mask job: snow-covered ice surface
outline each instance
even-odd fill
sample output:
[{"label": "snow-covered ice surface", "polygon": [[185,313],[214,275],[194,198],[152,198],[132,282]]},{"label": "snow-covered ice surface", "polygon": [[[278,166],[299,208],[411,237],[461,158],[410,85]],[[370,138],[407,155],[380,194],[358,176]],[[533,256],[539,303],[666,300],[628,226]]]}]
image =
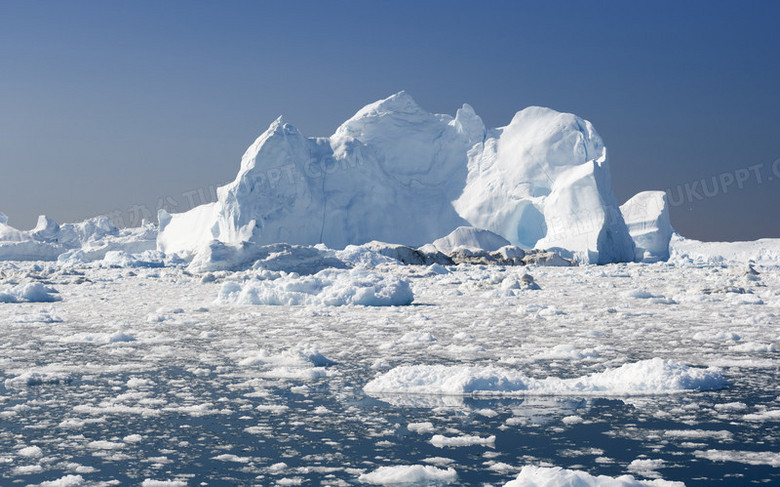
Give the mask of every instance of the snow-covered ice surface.
[{"label": "snow-covered ice surface", "polygon": [[[215,270],[199,275],[150,255],[140,260],[118,252],[96,262],[0,262],[0,292],[22,296],[18,287],[37,282],[60,300],[43,302],[15,299],[0,304],[0,485],[360,485],[402,483],[468,485],[677,485],[780,484],[780,360],[779,343],[780,279],[774,266],[693,262],[566,267],[520,266],[402,266],[352,248],[344,254],[375,261],[369,268],[323,270],[301,276],[259,266],[238,272]],[[373,296],[408,285],[414,300],[406,306],[364,306],[341,291],[372,287]],[[268,305],[259,297],[271,295],[306,304]],[[512,286],[528,272],[541,289]],[[398,370],[424,374],[427,382],[411,382]],[[394,387],[369,387],[395,376]]]}]

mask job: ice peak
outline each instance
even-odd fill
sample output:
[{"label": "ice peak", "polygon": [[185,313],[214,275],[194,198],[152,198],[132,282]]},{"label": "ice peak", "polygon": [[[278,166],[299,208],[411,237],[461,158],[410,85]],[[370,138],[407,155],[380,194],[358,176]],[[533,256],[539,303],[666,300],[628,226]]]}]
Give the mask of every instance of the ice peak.
[{"label": "ice peak", "polygon": [[298,131],[296,127],[295,127],[285,119],[283,115],[279,115],[270,125],[266,133],[293,133]]},{"label": "ice peak", "polygon": [[8,220],[8,218],[4,213],[0,212],[0,224],[6,224]]},{"label": "ice peak", "polygon": [[470,143],[481,142],[485,139],[486,129],[482,120],[476,113],[472,107],[467,104],[463,104],[462,108],[457,110],[455,119],[451,123],[459,132],[467,137]]},{"label": "ice peak", "polygon": [[356,113],[355,118],[360,118],[368,116],[373,116],[391,113],[412,114],[416,114],[421,112],[426,113],[417,103],[410,94],[402,90],[386,98],[367,105]]}]

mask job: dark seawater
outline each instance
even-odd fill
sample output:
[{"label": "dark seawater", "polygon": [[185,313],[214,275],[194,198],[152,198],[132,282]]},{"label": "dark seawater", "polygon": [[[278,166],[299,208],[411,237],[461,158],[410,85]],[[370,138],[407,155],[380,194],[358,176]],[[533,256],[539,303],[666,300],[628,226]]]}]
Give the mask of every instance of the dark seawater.
[{"label": "dark seawater", "polygon": [[[252,371],[226,367],[194,371],[172,366],[131,375],[135,378],[149,379],[154,385],[129,389],[125,383],[132,376],[115,372],[75,375],[72,382],[6,389],[0,376],[0,485],[27,485],[75,474],[73,463],[95,469],[81,474],[88,483],[115,481],[122,485],[138,485],[145,479],[183,479],[190,485],[273,485],[280,480],[307,485],[341,485],[358,483],[359,468],[368,472],[385,465],[425,463],[427,457],[449,458],[461,485],[502,484],[514,478],[522,465],[553,465],[611,477],[631,473],[637,477],[683,481],[690,486],[780,485],[780,469],[765,465],[715,461],[697,457],[693,452],[710,450],[780,452],[780,429],[775,421],[750,422],[738,419],[759,404],[777,404],[777,397],[771,393],[780,376],[777,370],[751,370],[748,377],[724,391],[655,397],[621,398],[534,397],[522,399],[493,399],[389,396],[376,399],[363,394],[357,372],[347,371],[335,383],[327,378],[253,381]],[[495,445],[437,448],[429,442],[433,433],[421,434],[407,430],[407,423],[431,422],[437,433],[453,436],[463,435],[496,436]],[[645,474],[626,471],[630,462],[641,457],[665,460],[663,466]],[[14,454],[21,446],[40,446],[42,458],[20,458]],[[732,413],[714,406],[739,401],[748,407]],[[111,404],[123,404],[137,409],[99,412]],[[258,405],[283,405],[284,411],[257,410]],[[17,470],[26,465],[40,465],[40,472]],[[666,436],[665,431],[699,431],[689,438],[684,432]],[[729,379],[746,371],[730,368]],[[497,461],[510,467],[490,469]],[[268,468],[282,461],[287,467]],[[700,430],[721,432],[710,436]],[[93,406],[88,412],[77,406]],[[142,437],[128,440],[128,434]]]}]

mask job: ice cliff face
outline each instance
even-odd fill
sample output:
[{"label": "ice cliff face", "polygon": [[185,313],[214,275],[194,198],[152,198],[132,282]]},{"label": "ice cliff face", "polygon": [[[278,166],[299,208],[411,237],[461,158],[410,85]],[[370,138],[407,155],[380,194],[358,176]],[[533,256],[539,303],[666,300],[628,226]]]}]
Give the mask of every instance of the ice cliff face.
[{"label": "ice cliff face", "polygon": [[628,227],[630,234],[636,245],[635,260],[647,262],[666,261],[670,255],[669,245],[674,231],[671,225],[666,194],[662,191],[646,191],[637,194],[620,207],[621,212]]},{"label": "ice cliff face", "polygon": [[236,180],[218,190],[218,201],[178,215],[161,214],[158,249],[167,253],[193,253],[213,240],[234,244],[243,243],[266,244],[281,242],[312,245],[321,242],[334,249],[375,240],[419,246],[450,233],[455,227],[471,225],[492,231],[523,247],[558,247],[570,251],[584,261],[595,263],[634,260],[634,245],[612,193],[604,145],[589,122],[545,108],[532,107],[519,112],[507,127],[488,130],[470,106],[464,105],[454,116],[427,113],[408,94],[402,92],[362,108],[329,138],[307,138],[283,119],[278,119],[245,151]]}]

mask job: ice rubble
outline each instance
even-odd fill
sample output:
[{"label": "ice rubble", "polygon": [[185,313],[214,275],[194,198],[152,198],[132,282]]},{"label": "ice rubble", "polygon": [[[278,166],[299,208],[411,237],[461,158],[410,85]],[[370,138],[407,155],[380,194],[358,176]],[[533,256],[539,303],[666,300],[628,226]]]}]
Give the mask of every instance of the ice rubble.
[{"label": "ice rubble", "polygon": [[57,290],[50,286],[46,286],[39,282],[28,282],[12,286],[8,286],[4,288],[0,288],[0,303],[40,302],[52,302],[61,300]]},{"label": "ice rubble", "polygon": [[596,476],[591,475],[584,471],[564,469],[559,467],[546,467],[524,466],[518,475],[516,479],[504,484],[504,487],[533,487],[556,486],[581,487],[646,487],[650,486],[661,487],[684,487],[684,483],[658,479],[652,480],[636,480],[632,475],[625,475],[617,477],[610,477],[602,475]]},{"label": "ice rubble", "polygon": [[535,106],[518,113],[507,127],[488,130],[470,106],[464,105],[454,116],[433,114],[421,109],[407,93],[401,92],[362,108],[329,138],[307,138],[280,117],[245,151],[236,180],[218,189],[218,201],[176,215],[160,212],[159,250],[169,253],[193,254],[214,240],[233,245],[250,244],[261,245],[282,242],[304,245],[322,244],[338,249],[375,240],[417,246],[432,242],[457,228],[469,224],[492,231],[513,244],[528,247],[561,247],[586,262],[600,263],[634,260],[634,246],[611,190],[605,147],[590,123],[575,116]]},{"label": "ice rubble", "polygon": [[497,367],[431,365],[400,366],[378,376],[364,386],[364,391],[369,394],[389,393],[459,395],[474,394],[489,395],[626,395],[666,394],[695,390],[716,390],[728,386],[719,369],[711,368],[706,369],[689,367],[681,363],[655,358],[624,365],[620,367],[581,377],[566,379],[551,377],[540,379],[529,378],[515,371]]},{"label": "ice rubble", "polygon": [[231,281],[224,283],[219,292],[218,303],[225,304],[276,305],[317,305],[334,306],[353,305],[376,306],[400,306],[412,304],[413,294],[408,282],[392,275],[384,275],[359,269],[344,270],[340,269],[326,269],[312,275],[306,276],[285,273],[273,280],[252,280],[242,283]]},{"label": "ice rubble", "polygon": [[621,206],[620,210],[636,247],[635,252],[635,260],[646,262],[666,261],[669,257],[669,243],[674,231],[671,225],[666,193],[661,191],[646,191],[637,194]]}]

